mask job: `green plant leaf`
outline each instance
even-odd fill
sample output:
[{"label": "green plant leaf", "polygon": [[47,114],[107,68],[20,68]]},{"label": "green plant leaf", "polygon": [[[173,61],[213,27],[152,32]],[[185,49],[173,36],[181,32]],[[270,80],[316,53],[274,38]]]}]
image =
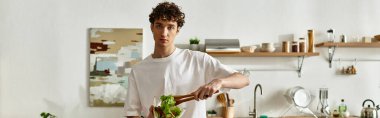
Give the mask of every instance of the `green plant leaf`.
[{"label": "green plant leaf", "polygon": [[189,42],[190,40],[190,44],[199,44],[200,40],[196,37],[192,38],[190,38]]},{"label": "green plant leaf", "polygon": [[160,97],[161,101],[161,108],[164,114],[162,115],[165,116],[167,118],[178,118],[179,116],[182,112],[182,111],[179,107],[175,106],[175,101],[173,96],[172,95],[164,96],[164,95]]}]

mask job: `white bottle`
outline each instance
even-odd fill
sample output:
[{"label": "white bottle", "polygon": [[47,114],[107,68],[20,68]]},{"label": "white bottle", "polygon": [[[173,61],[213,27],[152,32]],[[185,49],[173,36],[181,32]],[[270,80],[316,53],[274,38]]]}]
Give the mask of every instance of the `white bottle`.
[{"label": "white bottle", "polygon": [[334,34],[334,30],[333,29],[329,29],[328,31],[327,29],[327,41],[330,42],[334,42],[335,37]]}]

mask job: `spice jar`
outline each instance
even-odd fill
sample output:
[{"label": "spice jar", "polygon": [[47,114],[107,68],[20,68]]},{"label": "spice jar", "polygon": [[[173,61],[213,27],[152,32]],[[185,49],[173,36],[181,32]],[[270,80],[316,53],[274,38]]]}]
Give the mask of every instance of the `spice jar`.
[{"label": "spice jar", "polygon": [[290,51],[290,41],[283,41],[282,44],[282,52],[284,52],[289,53]]},{"label": "spice jar", "polygon": [[340,38],[342,43],[346,43],[347,41],[346,36],[345,35],[341,35]]},{"label": "spice jar", "polygon": [[299,52],[304,53],[308,52],[306,50],[305,38],[304,40],[304,38],[300,38],[299,41]]},{"label": "spice jar", "polygon": [[299,52],[299,50],[298,41],[292,41],[292,52],[297,52],[295,53]]},{"label": "spice jar", "polygon": [[335,109],[333,112],[333,117],[339,117],[339,112]]}]

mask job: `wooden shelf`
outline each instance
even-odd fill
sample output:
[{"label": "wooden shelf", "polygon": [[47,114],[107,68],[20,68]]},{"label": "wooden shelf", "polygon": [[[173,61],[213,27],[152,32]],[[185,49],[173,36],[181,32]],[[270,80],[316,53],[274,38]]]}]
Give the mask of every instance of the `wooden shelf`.
[{"label": "wooden shelf", "polygon": [[301,77],[302,68],[304,60],[305,57],[312,56],[318,56],[319,54],[318,52],[312,53],[294,53],[276,52],[262,52],[246,53],[243,52],[239,53],[207,53],[210,55],[214,57],[297,57],[298,59],[298,61],[297,70],[294,71],[297,71],[299,77]]},{"label": "wooden shelf", "polygon": [[329,65],[330,69],[332,67],[332,63],[334,56],[336,48],[380,48],[380,42],[365,43],[361,42],[357,42],[343,43],[328,42],[324,42],[322,43],[316,44],[316,47],[327,47],[328,49],[328,54],[329,58],[328,56]]},{"label": "wooden shelf", "polygon": [[380,42],[364,43],[358,42],[342,43],[328,42],[324,42],[322,43],[316,44],[316,47],[338,47],[353,48],[380,48]]},{"label": "wooden shelf", "polygon": [[216,57],[292,57],[309,56],[317,56],[320,54],[318,53],[292,53],[276,52],[261,52],[247,53],[241,52],[243,53],[207,53],[210,55]]}]

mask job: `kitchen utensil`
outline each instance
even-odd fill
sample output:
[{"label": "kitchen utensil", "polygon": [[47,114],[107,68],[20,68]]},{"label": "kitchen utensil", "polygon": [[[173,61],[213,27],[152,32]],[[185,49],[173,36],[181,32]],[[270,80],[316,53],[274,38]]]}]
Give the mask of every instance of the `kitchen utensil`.
[{"label": "kitchen utensil", "polygon": [[227,101],[227,107],[223,108],[225,109],[225,116],[223,117],[228,118],[233,118],[234,114],[234,107],[230,106],[234,103],[230,103],[232,102],[230,98],[228,93],[225,93],[225,95],[227,99],[226,103]]},{"label": "kitchen utensil", "polygon": [[272,43],[262,43],[261,47],[261,51],[264,52],[274,52],[275,50],[274,44]]},{"label": "kitchen utensil", "polygon": [[310,104],[312,100],[312,97],[310,93],[302,87],[300,86],[295,86],[295,87],[288,89],[285,95],[287,99],[293,106],[290,106],[286,112],[282,114],[285,114],[294,106],[301,112],[310,114],[317,118],[317,117],[308,107]]},{"label": "kitchen utensil", "polygon": [[310,93],[302,87],[301,86],[297,86],[292,88],[287,91],[287,95],[291,102],[292,103],[297,106],[299,107],[306,108],[311,102],[311,98],[312,100]]},{"label": "kitchen utensil", "polygon": [[230,99],[229,102],[230,107],[233,107],[235,102],[235,100],[234,99]]},{"label": "kitchen utensil", "polygon": [[257,47],[255,46],[244,46],[242,47],[241,48],[242,52],[254,53],[254,52]]},{"label": "kitchen utensil", "polygon": [[227,100],[227,107],[230,107],[230,103],[229,100],[230,102],[229,94],[227,93],[225,93]]},{"label": "kitchen utensil", "polygon": [[262,48],[261,51],[264,52],[274,52],[275,50],[275,48]]},{"label": "kitchen utensil", "polygon": [[226,111],[224,118],[233,118],[234,116],[234,107],[228,107],[227,106]]},{"label": "kitchen utensil", "polygon": [[[375,108],[375,104],[374,101],[370,99],[366,99],[363,103],[362,106],[363,108],[361,112],[361,118],[378,118],[378,115],[377,110],[379,110],[380,109],[378,104]],[[365,103],[367,102],[371,102],[373,107],[372,108],[369,104],[368,107],[365,107]]]},{"label": "kitchen utensil", "polygon": [[185,102],[190,101],[195,99],[194,95],[192,94],[188,94],[186,95],[179,95],[173,96],[175,101],[176,101],[175,105],[177,106],[178,105]]},{"label": "kitchen utensil", "polygon": [[227,106],[227,102],[229,101],[227,101],[225,93],[220,93],[222,94],[218,94],[217,99],[217,100],[221,105],[222,103],[222,109],[221,113],[224,118],[227,114],[227,109],[228,111]]},{"label": "kitchen utensil", "polygon": [[317,109],[320,113],[320,116],[324,117],[328,117],[330,114],[328,102],[328,88],[320,88],[319,93],[319,105],[318,103]]},{"label": "kitchen utensil", "polygon": [[223,107],[227,107],[226,96],[225,97],[224,93],[222,93],[218,95],[217,98],[218,102],[221,104],[222,104]]},{"label": "kitchen utensil", "polygon": [[239,39],[205,39],[205,51],[208,53],[237,53],[241,52]]}]

